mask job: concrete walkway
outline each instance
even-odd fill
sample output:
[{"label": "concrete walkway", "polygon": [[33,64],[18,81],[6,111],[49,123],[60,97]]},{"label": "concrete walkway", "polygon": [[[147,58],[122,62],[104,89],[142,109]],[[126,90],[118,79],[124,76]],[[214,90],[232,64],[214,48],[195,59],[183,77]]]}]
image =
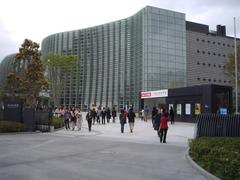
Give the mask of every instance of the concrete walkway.
[{"label": "concrete walkway", "polygon": [[208,179],[189,163],[185,156],[188,145],[188,139],[194,137],[194,124],[186,123],[177,123],[173,125],[169,125],[167,144],[160,143],[156,133],[153,129],[151,122],[144,122],[137,118],[135,125],[134,132],[130,134],[128,124],[125,127],[125,133],[120,133],[120,126],[119,122],[102,125],[93,125],[93,132],[88,132],[86,120],[84,121],[82,131],[68,131],[64,129],[53,132],[55,133],[15,134],[2,135],[0,139],[0,168],[1,180],[50,180],[54,179],[63,180],[67,179],[72,180],[78,179],[89,180],[148,180],[204,180]]},{"label": "concrete walkway", "polygon": [[[87,126],[87,122],[84,118],[83,124],[83,128],[81,131],[73,130],[75,131],[63,129],[54,133],[54,135],[59,136],[73,137],[80,136],[88,136],[95,135],[93,136],[103,137],[106,139],[111,139],[117,141],[131,142],[149,144],[160,144],[159,139],[157,132],[153,129],[151,119],[145,122],[137,118],[135,123],[133,133],[130,133],[129,124],[125,125],[124,133],[122,134],[120,131],[120,124],[118,118],[115,123],[111,122],[104,125],[102,124],[96,124],[92,126],[92,132],[88,132]],[[188,147],[188,140],[194,138],[195,128],[195,124],[191,123],[176,122],[176,123],[172,125],[169,122],[169,127],[167,137],[167,144],[170,145]]]}]

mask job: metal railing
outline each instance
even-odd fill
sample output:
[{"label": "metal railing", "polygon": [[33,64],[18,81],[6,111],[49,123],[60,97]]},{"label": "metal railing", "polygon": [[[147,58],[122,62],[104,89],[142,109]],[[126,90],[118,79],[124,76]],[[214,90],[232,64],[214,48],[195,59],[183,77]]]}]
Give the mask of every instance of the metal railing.
[{"label": "metal railing", "polygon": [[208,136],[213,137],[222,137],[226,136],[231,137],[240,137],[240,115],[233,114],[231,115],[210,114],[209,114],[201,114],[196,117],[197,125],[196,133],[196,137]]}]

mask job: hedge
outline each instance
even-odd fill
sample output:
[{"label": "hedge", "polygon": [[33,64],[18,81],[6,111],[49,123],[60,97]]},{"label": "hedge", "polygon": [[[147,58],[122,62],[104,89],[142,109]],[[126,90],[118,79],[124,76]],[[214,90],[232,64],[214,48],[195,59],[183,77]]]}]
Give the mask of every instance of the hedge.
[{"label": "hedge", "polygon": [[19,122],[11,121],[0,121],[0,133],[15,132],[22,132],[26,130],[25,125]]},{"label": "hedge", "polygon": [[193,160],[209,172],[213,174],[223,180],[240,180],[240,137],[208,137],[203,137],[193,140],[190,144],[190,149],[189,153]]}]

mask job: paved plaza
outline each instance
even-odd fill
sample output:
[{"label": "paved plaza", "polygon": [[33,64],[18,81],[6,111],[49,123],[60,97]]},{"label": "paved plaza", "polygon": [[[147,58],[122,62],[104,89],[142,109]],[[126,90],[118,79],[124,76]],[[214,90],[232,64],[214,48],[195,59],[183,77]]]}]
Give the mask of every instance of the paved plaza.
[{"label": "paved plaza", "polygon": [[119,122],[102,125],[94,124],[92,132],[88,132],[86,120],[81,131],[72,131],[63,129],[50,133],[8,134],[0,135],[0,170],[1,180],[45,180],[49,179],[66,180],[139,180],[155,180],[159,179],[166,180],[205,180],[205,177],[189,164],[185,156],[188,146],[188,139],[193,138],[195,125],[190,123],[180,123],[178,122],[173,125],[169,125],[167,144],[160,143],[156,133],[153,129],[150,121],[146,122],[137,119],[135,125],[133,133],[129,132],[128,124],[125,125],[125,133],[120,133],[120,126]]}]

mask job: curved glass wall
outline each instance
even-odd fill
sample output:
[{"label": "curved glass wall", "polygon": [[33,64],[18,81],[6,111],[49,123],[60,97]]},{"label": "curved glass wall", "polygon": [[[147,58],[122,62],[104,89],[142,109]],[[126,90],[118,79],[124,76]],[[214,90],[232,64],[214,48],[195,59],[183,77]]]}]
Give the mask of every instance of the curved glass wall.
[{"label": "curved glass wall", "polygon": [[14,68],[13,62],[14,64],[16,54],[12,54],[7,56],[2,60],[2,61],[0,65],[0,83],[1,87],[4,87],[6,79],[9,73],[13,72]]},{"label": "curved glass wall", "polygon": [[126,106],[132,104],[137,110],[139,105],[139,92],[144,91],[155,90],[178,87],[182,87],[186,85],[186,40],[185,15],[181,13],[166,10],[147,6],[136,14],[128,18],[94,27],[54,34],[47,37],[42,41],[42,53],[53,53],[77,55],[79,58],[78,66],[80,70],[79,73],[69,77],[69,81],[62,94],[61,101],[62,105],[77,105],[90,107],[93,104],[111,107],[116,104],[119,109]]}]

